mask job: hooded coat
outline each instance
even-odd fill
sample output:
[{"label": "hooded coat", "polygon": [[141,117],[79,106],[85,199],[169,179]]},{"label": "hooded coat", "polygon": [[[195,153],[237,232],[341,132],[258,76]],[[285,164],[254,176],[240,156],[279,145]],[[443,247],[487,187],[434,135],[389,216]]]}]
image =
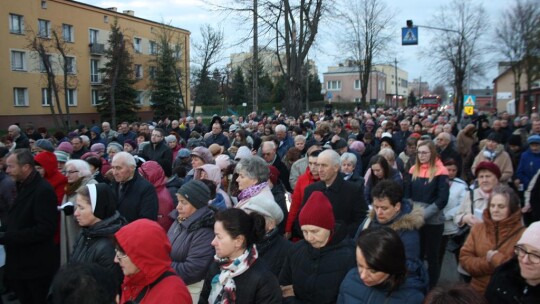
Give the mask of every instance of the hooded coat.
[{"label": "hooded coat", "polygon": [[520,181],[523,185],[524,189],[528,189],[527,188],[531,180],[540,168],[540,153],[533,153],[529,147],[525,152],[522,153],[520,159],[519,164],[516,171],[516,176]]},{"label": "hooded coat", "polygon": [[55,154],[47,151],[43,151],[38,154],[33,159],[44,169],[45,173],[44,177],[53,187],[57,196],[57,201],[59,205],[61,204],[65,194],[65,187],[67,183],[67,179],[65,175],[61,174],[61,173],[58,169],[58,163]]},{"label": "hooded coat", "polygon": [[[115,233],[115,238],[125,253],[140,271],[133,275],[125,276],[122,285],[122,292],[120,302],[122,304],[130,300],[134,300],[142,292],[144,293],[147,286],[155,282],[160,276],[166,272],[175,272],[171,267],[171,246],[166,234],[161,227],[156,222],[146,219],[139,219],[125,226]],[[155,304],[192,303],[192,298],[180,276],[175,275],[165,277],[147,291],[139,304]]]},{"label": "hooded coat", "polygon": [[[195,170],[194,179],[201,179],[200,177],[201,171],[206,171],[207,179],[212,181],[216,186],[216,199],[210,203],[213,205],[217,208],[221,210],[232,207],[232,203],[230,198],[228,194],[221,188],[221,169],[217,165],[209,164],[205,164]],[[222,195],[222,200],[224,200],[226,206],[221,206],[214,204],[220,201],[218,195]]]},{"label": "hooded coat", "polygon": [[496,269],[488,285],[485,293],[485,297],[490,304],[531,304],[540,302],[540,285],[532,286],[527,283],[520,273],[520,268],[518,259],[515,257],[510,260]]},{"label": "hooded coat", "polygon": [[174,208],[173,201],[172,197],[167,188],[167,179],[161,166],[155,161],[148,161],[143,163],[139,169],[138,168],[140,174],[153,185],[156,190],[158,201],[158,209],[157,222],[162,226],[165,231],[168,231],[172,224],[172,219],[168,216]]},{"label": "hooded coat", "polygon": [[[518,210],[502,221],[496,222],[492,220],[488,209],[485,209],[483,215],[483,222],[473,226],[469,235],[460,252],[460,265],[472,276],[471,286],[480,293],[484,292],[491,277],[494,272],[495,268],[511,259],[514,254],[514,247],[525,230],[521,221],[521,210]],[[489,263],[486,257],[488,250],[498,250]]]},{"label": "hooded coat", "polygon": [[304,197],[304,191],[306,187],[318,181],[320,179],[318,178],[315,179],[308,166],[304,174],[299,177],[296,183],[296,185],[292,194],[292,200],[287,220],[285,227],[285,232],[292,232],[293,228],[293,222],[297,219]]}]

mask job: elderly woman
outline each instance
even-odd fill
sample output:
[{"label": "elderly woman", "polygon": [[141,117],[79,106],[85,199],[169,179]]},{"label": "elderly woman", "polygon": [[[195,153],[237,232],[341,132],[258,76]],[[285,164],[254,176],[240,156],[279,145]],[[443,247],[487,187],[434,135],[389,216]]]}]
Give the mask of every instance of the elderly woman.
[{"label": "elderly woman", "polygon": [[350,181],[356,183],[360,185],[364,185],[364,178],[360,176],[359,172],[354,172],[357,165],[357,158],[354,154],[349,152],[345,152],[340,156],[341,164],[341,171],[344,175],[344,180]]},{"label": "elderly woman", "polygon": [[482,162],[488,161],[493,163],[497,165],[501,172],[501,176],[499,179],[501,183],[505,183],[510,181],[514,173],[512,161],[508,153],[504,149],[501,136],[498,134],[493,132],[488,135],[485,145],[478,154],[477,154],[471,167],[472,172],[476,172],[476,167]]},{"label": "elderly woman", "polygon": [[195,173],[195,169],[196,169],[206,164],[214,164],[214,159],[211,152],[206,148],[204,147],[195,147],[191,152],[190,157],[191,155],[191,161],[192,169],[189,171],[184,179],[184,183],[186,183],[193,179]]},{"label": "elderly woman", "polygon": [[199,180],[206,179],[211,181],[215,184],[216,188],[216,198],[209,204],[220,210],[223,210],[232,207],[232,203],[230,198],[228,194],[221,187],[222,175],[220,167],[216,165],[209,164],[205,164],[195,169],[194,180]]},{"label": "elderly woman", "polygon": [[123,146],[116,142],[112,142],[107,145],[107,153],[109,162],[112,162],[113,159],[115,154],[123,151]]},{"label": "elderly woman", "polygon": [[64,265],[67,261],[72,252],[80,228],[74,219],[73,212],[77,194],[76,192],[79,188],[87,185],[88,184],[97,184],[97,182],[93,179],[89,164],[82,160],[75,159],[67,161],[64,168],[64,171],[67,178],[67,184],[65,190],[65,195],[62,204],[63,208],[61,214],[60,235],[61,265]]},{"label": "elderly woman", "polygon": [[287,256],[279,277],[285,303],[335,303],[339,292],[339,286],[347,273],[355,264],[352,243],[345,233],[335,233],[335,222],[333,208],[328,198],[321,191],[315,191],[311,195],[299,214],[299,221],[304,239],[294,244]]},{"label": "elderly woman", "polygon": [[511,188],[505,185],[500,185],[495,187],[489,200],[489,206],[483,212],[483,221],[473,227],[467,239],[460,252],[460,266],[472,276],[471,285],[476,291],[483,294],[495,269],[500,265],[511,259],[514,253],[514,247],[522,235],[524,227],[521,221],[521,214],[519,198]]},{"label": "elderly woman", "polygon": [[304,157],[306,152],[306,151],[305,147],[307,138],[303,135],[296,135],[294,138],[294,144],[297,149],[301,152],[301,157]]},{"label": "elderly woman", "polygon": [[178,142],[178,138],[176,135],[172,134],[169,135],[164,138],[168,146],[172,151],[173,155],[171,161],[172,163],[175,160],[179,151],[182,147]]},{"label": "elderly woman", "polygon": [[270,171],[266,162],[261,158],[257,156],[252,156],[241,159],[240,161],[236,166],[235,171],[238,175],[237,180],[240,192],[238,196],[238,202],[235,207],[242,209],[248,208],[253,202],[252,198],[257,197],[265,197],[273,201],[274,197],[268,184],[269,176]]},{"label": "elderly woman", "polygon": [[192,297],[193,303],[197,303],[204,283],[204,278],[213,259],[215,252],[211,244],[214,235],[213,231],[214,221],[214,211],[208,207],[208,203],[210,196],[210,191],[206,185],[197,180],[193,180],[181,187],[176,194],[178,201],[176,208],[170,215],[175,221],[168,232],[168,238],[171,243],[172,248],[171,253],[172,263],[172,267],[176,272],[185,282]]}]

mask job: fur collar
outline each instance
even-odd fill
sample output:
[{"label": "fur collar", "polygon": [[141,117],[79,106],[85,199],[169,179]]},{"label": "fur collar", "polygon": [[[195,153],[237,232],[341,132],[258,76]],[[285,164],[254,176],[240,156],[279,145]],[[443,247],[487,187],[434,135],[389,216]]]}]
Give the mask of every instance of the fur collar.
[{"label": "fur collar", "polygon": [[420,206],[414,205],[411,210],[410,203],[404,200],[402,203],[402,208],[400,214],[395,218],[388,223],[383,225],[377,222],[375,215],[375,209],[370,210],[369,215],[371,221],[373,225],[382,226],[387,226],[391,228],[396,231],[403,230],[417,230],[421,228],[424,224],[423,210]]}]

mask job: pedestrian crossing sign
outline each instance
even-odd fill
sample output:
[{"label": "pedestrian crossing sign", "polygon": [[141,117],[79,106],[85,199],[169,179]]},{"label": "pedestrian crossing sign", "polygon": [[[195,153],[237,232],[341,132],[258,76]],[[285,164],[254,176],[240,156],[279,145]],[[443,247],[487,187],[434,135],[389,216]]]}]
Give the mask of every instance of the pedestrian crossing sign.
[{"label": "pedestrian crossing sign", "polygon": [[417,45],[418,43],[418,27],[414,26],[416,27],[403,27],[402,30],[402,45]]},{"label": "pedestrian crossing sign", "polygon": [[464,98],[464,105],[465,107],[469,106],[474,107],[476,103],[476,96],[474,95],[465,95]]}]

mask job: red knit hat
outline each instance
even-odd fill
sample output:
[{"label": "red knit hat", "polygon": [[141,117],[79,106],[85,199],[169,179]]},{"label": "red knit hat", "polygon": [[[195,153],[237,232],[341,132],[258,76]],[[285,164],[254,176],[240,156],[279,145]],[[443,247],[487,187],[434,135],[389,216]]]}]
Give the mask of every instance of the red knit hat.
[{"label": "red knit hat", "polygon": [[500,169],[495,163],[488,161],[483,161],[482,163],[481,161],[475,169],[475,173],[474,171],[475,176],[479,176],[478,175],[481,170],[487,170],[491,172],[495,175],[496,175],[497,179],[500,179],[502,175]]},{"label": "red knit hat", "polygon": [[277,185],[278,180],[280,173],[280,172],[275,166],[271,165],[268,166],[270,172],[269,177],[269,178],[273,185]]},{"label": "red knit hat", "polygon": [[299,215],[299,220],[300,226],[307,225],[311,225],[323,228],[329,230],[334,230],[335,224],[333,209],[331,203],[323,192],[319,191],[314,191],[308,199],[306,203],[302,209]]}]

